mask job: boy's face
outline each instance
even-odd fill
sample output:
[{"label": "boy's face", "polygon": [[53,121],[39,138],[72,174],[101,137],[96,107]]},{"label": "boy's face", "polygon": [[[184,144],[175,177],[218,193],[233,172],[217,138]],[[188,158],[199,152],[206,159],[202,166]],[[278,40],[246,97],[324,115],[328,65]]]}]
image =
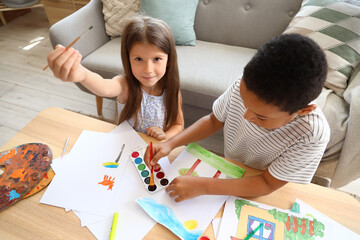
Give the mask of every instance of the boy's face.
[{"label": "boy's face", "polygon": [[246,110],[244,114],[244,118],[254,124],[260,127],[268,129],[275,129],[285,125],[294,119],[298,114],[298,112],[291,114],[291,115],[287,112],[282,111],[276,106],[265,102],[252,92],[248,90],[244,81],[241,81],[240,86],[240,95],[243,101]]}]

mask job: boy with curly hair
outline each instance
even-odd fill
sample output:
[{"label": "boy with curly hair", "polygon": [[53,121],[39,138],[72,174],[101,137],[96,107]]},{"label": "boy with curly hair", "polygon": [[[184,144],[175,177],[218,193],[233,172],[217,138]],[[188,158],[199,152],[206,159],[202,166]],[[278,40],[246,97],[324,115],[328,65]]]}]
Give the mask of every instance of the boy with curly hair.
[{"label": "boy with curly hair", "polygon": [[239,179],[220,179],[189,176],[181,176],[174,179],[166,189],[177,202],[203,195],[232,195],[242,197],[259,196],[268,194],[290,182],[306,184],[310,182],[319,164],[330,137],[330,128],[322,112],[313,101],[319,96],[323,87],[327,73],[327,64],[325,55],[319,46],[311,39],[297,34],[285,34],[274,38],[265,44],[255,55],[245,67],[242,78],[233,83],[214,103],[212,113],[200,119],[191,126],[181,133],[166,141],[153,146],[154,156],[150,164],[147,152],[146,159],[148,164],[158,168],[157,161],[168,154],[176,147],[200,140],[207,137],[224,128],[225,157],[230,159],[239,161],[248,166],[257,169],[264,170],[262,174],[254,176],[243,177]]}]

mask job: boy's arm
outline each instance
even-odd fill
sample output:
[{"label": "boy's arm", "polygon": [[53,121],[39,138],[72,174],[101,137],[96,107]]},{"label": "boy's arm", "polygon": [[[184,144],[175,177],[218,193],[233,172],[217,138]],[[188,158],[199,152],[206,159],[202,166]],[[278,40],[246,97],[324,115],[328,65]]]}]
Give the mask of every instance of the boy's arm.
[{"label": "boy's arm", "polygon": [[224,123],[217,120],[213,113],[204,116],[189,127],[180,133],[176,135],[167,141],[156,144],[154,144],[153,149],[153,158],[150,164],[149,161],[149,149],[146,150],[145,156],[145,161],[148,166],[153,165],[156,169],[160,166],[156,165],[159,159],[168,155],[171,151],[173,149],[180,146],[203,139],[215,133],[223,127]]},{"label": "boy's arm", "polygon": [[237,179],[225,179],[209,178],[189,176],[181,176],[174,179],[166,189],[170,197],[174,197],[176,202],[179,202],[184,200],[193,198],[200,195],[229,195],[241,197],[251,197],[267,195],[288,183],[287,182],[276,179],[266,169],[262,174],[254,176],[244,177]]}]

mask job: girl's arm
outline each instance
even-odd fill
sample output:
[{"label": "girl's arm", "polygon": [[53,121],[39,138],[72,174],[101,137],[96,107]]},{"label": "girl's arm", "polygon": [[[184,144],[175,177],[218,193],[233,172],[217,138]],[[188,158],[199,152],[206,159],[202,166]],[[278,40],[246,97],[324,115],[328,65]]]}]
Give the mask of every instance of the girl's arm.
[{"label": "girl's arm", "polygon": [[165,140],[167,140],[171,138],[184,130],[184,120],[182,106],[182,97],[180,92],[179,91],[178,98],[178,115],[176,120],[165,132]]},{"label": "girl's arm", "polygon": [[96,95],[104,97],[113,97],[121,95],[127,95],[127,84],[123,77],[117,76],[112,79],[103,79],[100,75],[89,70],[82,66],[80,62],[82,58],[79,52],[72,48],[67,49],[61,45],[57,45],[55,49],[48,56],[48,63],[50,68],[53,72],[54,76],[66,82],[79,82]]}]

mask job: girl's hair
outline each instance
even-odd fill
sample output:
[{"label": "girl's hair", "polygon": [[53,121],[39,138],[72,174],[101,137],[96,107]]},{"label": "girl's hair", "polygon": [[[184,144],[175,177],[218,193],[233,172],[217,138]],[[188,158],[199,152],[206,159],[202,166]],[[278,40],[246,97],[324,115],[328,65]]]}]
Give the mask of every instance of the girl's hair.
[{"label": "girl's hair", "polygon": [[165,112],[164,131],[175,122],[177,118],[179,110],[179,97],[180,83],[175,42],[170,29],[166,23],[161,20],[144,16],[134,16],[127,24],[123,31],[121,46],[121,54],[122,62],[129,89],[128,98],[120,115],[120,123],[135,116],[135,128],[137,124],[137,116],[141,106],[142,96],[142,91],[140,87],[140,82],[133,76],[131,69],[129,54],[132,47],[135,43],[144,43],[153,45],[168,55],[168,59],[166,72],[162,79],[158,81],[159,86],[164,90],[166,90],[165,99]]}]

